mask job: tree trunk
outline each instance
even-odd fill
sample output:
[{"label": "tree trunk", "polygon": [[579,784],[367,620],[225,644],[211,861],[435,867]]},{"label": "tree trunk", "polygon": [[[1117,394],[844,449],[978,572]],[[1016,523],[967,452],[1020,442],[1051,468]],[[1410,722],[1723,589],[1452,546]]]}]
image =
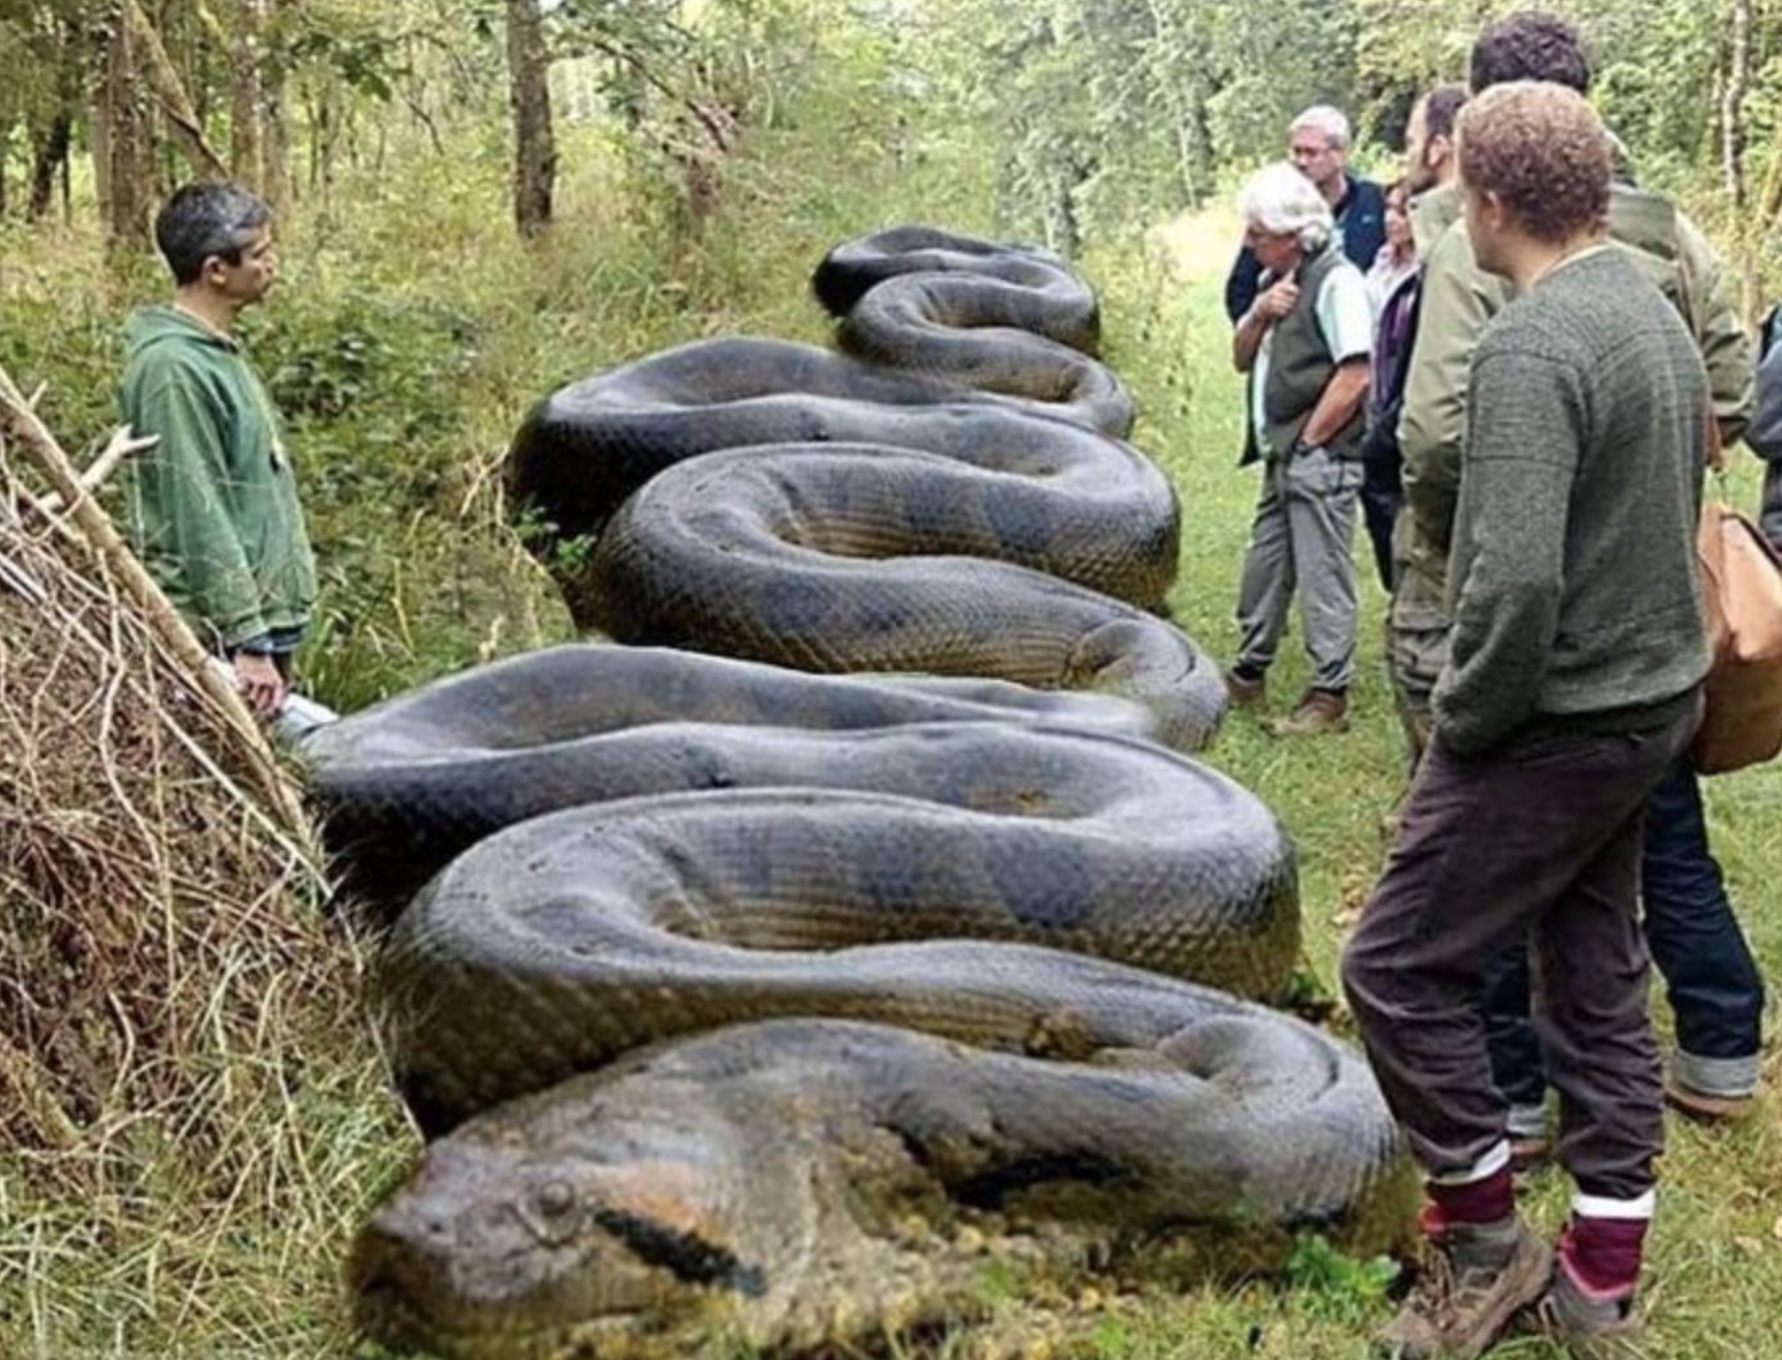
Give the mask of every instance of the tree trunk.
[{"label": "tree trunk", "polygon": [[108,238],[116,246],[143,246],[149,241],[149,176],[152,168],[147,121],[141,104],[135,39],[121,7],[111,10],[105,36],[104,62],[98,123],[104,131],[94,139],[96,165]]},{"label": "tree trunk", "polygon": [[295,198],[295,186],[290,165],[290,135],[286,104],[286,83],[282,73],[263,81],[264,113],[262,150],[263,182],[264,195],[275,213],[284,214]]},{"label": "tree trunk", "polygon": [[102,87],[96,95],[89,117],[89,143],[93,172],[96,203],[101,221],[109,224],[111,220],[110,155],[110,115],[108,95]]},{"label": "tree trunk", "polygon": [[324,204],[330,203],[334,181],[336,157],[340,133],[340,102],[335,80],[324,75],[318,96],[315,130],[314,157],[312,161],[312,187],[316,187]]},{"label": "tree trunk", "polygon": [[1745,158],[1747,135],[1745,120],[1745,102],[1752,76],[1752,0],[1733,0],[1730,17],[1730,59],[1721,107],[1723,179],[1733,212],[1742,284],[1742,311],[1748,322],[1754,318],[1758,305],[1758,273],[1755,245],[1756,237],[1750,217]]},{"label": "tree trunk", "polygon": [[234,178],[265,194],[267,186],[267,170],[265,158],[265,115],[266,97],[262,75],[262,53],[266,0],[243,0],[238,7],[240,28],[234,45],[234,77],[231,111],[231,168]]},{"label": "tree trunk", "polygon": [[228,171],[221,159],[208,144],[186,88],[168,55],[158,33],[137,0],[123,0],[123,21],[135,45],[138,62],[163,110],[173,139],[202,178],[227,179]]},{"label": "tree trunk", "polygon": [[515,132],[514,212],[516,224],[523,237],[535,237],[549,225],[557,164],[548,85],[549,59],[544,40],[539,0],[506,0],[507,24],[506,37],[510,84],[510,104],[513,112]]},{"label": "tree trunk", "polygon": [[30,221],[40,220],[48,213],[55,194],[57,172],[69,152],[72,130],[72,115],[64,111],[54,116],[48,125],[32,138],[32,157],[27,215]]}]

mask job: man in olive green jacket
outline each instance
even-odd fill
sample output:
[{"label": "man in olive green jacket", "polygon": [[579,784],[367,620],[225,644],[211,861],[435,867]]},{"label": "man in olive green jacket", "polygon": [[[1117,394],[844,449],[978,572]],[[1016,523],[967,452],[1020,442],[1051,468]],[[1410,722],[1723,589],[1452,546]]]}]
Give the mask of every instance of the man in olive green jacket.
[{"label": "man in olive green jacket", "polygon": [[127,362],[120,389],[121,415],[137,434],[158,436],[158,443],[136,468],[129,493],[132,536],[150,571],[208,646],[232,661],[249,704],[264,717],[279,712],[289,692],[291,655],[308,629],[316,595],[315,568],[295,481],[274,408],[233,330],[238,314],[264,297],[276,273],[268,208],[257,197],[233,184],[203,183],[179,189],[156,219],[157,243],[176,280],[173,303],[141,309],[126,328]]},{"label": "man in olive green jacket", "polygon": [[[1509,298],[1507,285],[1478,268],[1461,214],[1458,189],[1450,184],[1420,198],[1413,217],[1424,266],[1420,314],[1399,429],[1405,502],[1395,534],[1396,588],[1390,616],[1392,670],[1403,717],[1417,756],[1428,739],[1429,697],[1445,659],[1449,618],[1445,602],[1451,534],[1459,488],[1466,410],[1468,368],[1478,336]],[[1753,401],[1753,360],[1750,343],[1722,283],[1723,268],[1697,227],[1667,200],[1636,188],[1623,161],[1610,194],[1609,235],[1680,310],[1702,353],[1724,442],[1741,436]],[[1512,78],[1546,78],[1587,93],[1588,69],[1579,56],[1577,76],[1561,80],[1564,71],[1495,70],[1474,56],[1474,93]]]}]

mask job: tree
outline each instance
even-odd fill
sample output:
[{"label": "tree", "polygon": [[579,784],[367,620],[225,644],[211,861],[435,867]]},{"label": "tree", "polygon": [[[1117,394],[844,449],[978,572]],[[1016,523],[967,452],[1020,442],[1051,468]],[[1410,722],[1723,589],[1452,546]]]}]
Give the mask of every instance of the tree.
[{"label": "tree", "polygon": [[557,164],[549,92],[549,58],[538,0],[506,0],[506,40],[515,144],[514,207],[516,225],[523,236],[537,236],[550,224]]},{"label": "tree", "polygon": [[0,179],[4,179],[14,129],[20,130],[25,157],[25,204],[28,217],[34,221],[47,214],[54,199],[58,175],[67,184],[66,169],[92,63],[92,49],[80,23],[76,0],[0,0],[0,51],[21,56],[9,65],[6,81],[0,85]]},{"label": "tree", "polygon": [[99,31],[102,44],[103,75],[92,130],[94,166],[101,212],[110,241],[121,246],[145,246],[149,238],[150,179],[153,152],[143,90],[139,75],[136,35],[125,11],[128,0],[109,6]]},{"label": "tree", "polygon": [[212,179],[227,178],[228,172],[222,160],[209,144],[191,98],[156,28],[137,0],[122,0],[121,19],[128,33],[132,55],[162,111],[165,122],[175,142],[199,176]]},{"label": "tree", "polygon": [[1758,303],[1757,265],[1749,217],[1749,196],[1747,186],[1745,101],[1753,73],[1752,27],[1752,0],[1733,0],[1729,16],[1728,62],[1721,108],[1723,179],[1739,238],[1742,312],[1748,320],[1755,320]]},{"label": "tree", "polygon": [[1349,105],[1355,88],[1357,19],[1354,0],[1063,0],[1046,6],[1011,6],[990,0],[963,0],[955,6],[925,12],[925,56],[940,51],[959,54],[938,67],[953,98],[992,128],[1000,149],[998,215],[1017,231],[1034,232],[1068,253],[1084,238],[1124,230],[1137,217],[1160,215],[1199,202],[1211,190],[1219,167],[1281,155],[1285,125],[1293,113],[1318,99]]}]

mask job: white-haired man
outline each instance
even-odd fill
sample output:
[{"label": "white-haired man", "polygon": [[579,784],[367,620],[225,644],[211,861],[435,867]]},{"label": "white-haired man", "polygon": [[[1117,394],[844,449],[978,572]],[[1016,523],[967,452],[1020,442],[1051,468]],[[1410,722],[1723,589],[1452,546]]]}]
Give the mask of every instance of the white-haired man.
[{"label": "white-haired man", "polygon": [[[1347,163],[1352,137],[1349,120],[1337,107],[1319,104],[1301,112],[1289,126],[1288,155],[1294,166],[1315,185],[1332,212],[1335,237],[1345,256],[1365,272],[1385,241],[1385,192],[1380,185],[1348,173]],[[1228,316],[1234,325],[1248,312],[1259,290],[1263,267],[1247,244],[1239,253],[1226,282],[1225,300]]]},{"label": "white-haired man", "polygon": [[1281,163],[1252,175],[1238,199],[1247,245],[1263,267],[1263,290],[1235,327],[1233,364],[1249,377],[1245,463],[1264,462],[1264,481],[1243,573],[1238,606],[1242,645],[1226,680],[1236,703],[1258,707],[1265,699],[1265,680],[1297,592],[1312,683],[1291,716],[1273,727],[1279,736],[1339,730],[1347,724],[1347,693],[1353,673],[1358,598],[1351,549],[1362,470],[1360,459],[1372,340],[1372,318],[1362,274],[1337,245],[1329,203],[1320,190],[1291,164]]}]

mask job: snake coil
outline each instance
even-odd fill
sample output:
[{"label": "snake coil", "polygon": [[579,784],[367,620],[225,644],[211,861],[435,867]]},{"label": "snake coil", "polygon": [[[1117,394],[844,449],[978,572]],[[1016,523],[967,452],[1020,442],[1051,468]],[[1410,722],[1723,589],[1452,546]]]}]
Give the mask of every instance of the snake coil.
[{"label": "snake coil", "polygon": [[677,1355],[716,1328],[763,1347],[809,1347],[932,1316],[969,1299],[975,1274],[963,1230],[995,1230],[1014,1256],[1062,1269],[1091,1251],[1136,1270],[1198,1242],[1230,1262],[1275,1259],[1307,1225],[1376,1243],[1397,1224],[1402,1162],[1383,1102],[1357,1055],[1314,1028],[1203,984],[1274,997],[1298,952],[1292,844],[1255,796],[1187,757],[1217,726],[1224,688],[1194,644],[1154,613],[1174,576],[1179,510],[1166,480],[1127,443],[1131,400],[1094,354],[1100,325],[1093,296],[1054,256],[911,226],[837,247],[816,273],[845,354],[754,338],[706,341],[623,366],[558,392],[527,417],[510,460],[515,489],[565,535],[594,534],[593,554],[564,584],[575,615],[627,644],[563,647],[479,668],[347,719],[309,740],[312,786],[354,883],[392,901],[427,883],[396,922],[383,961],[399,1077],[432,1142],[418,1171],[360,1234],[350,1271],[362,1323],[382,1339],[464,1357]]}]

